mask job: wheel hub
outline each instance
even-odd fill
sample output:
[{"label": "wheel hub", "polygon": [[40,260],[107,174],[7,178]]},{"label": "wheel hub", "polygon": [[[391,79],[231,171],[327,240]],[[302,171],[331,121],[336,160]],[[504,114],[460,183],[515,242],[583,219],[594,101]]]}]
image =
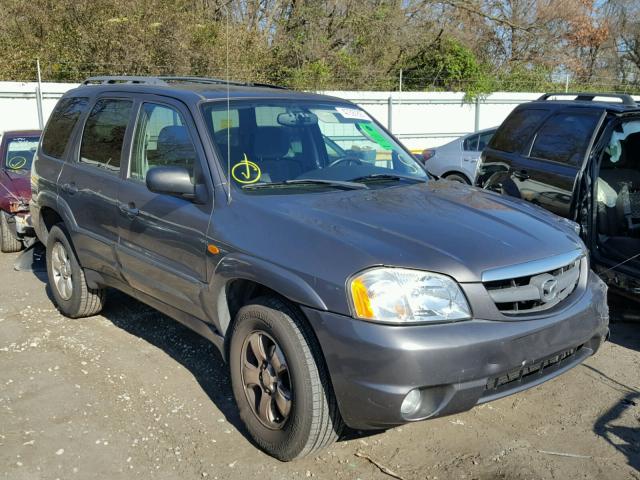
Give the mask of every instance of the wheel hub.
[{"label": "wheel hub", "polygon": [[70,257],[62,243],[58,242],[52,247],[51,258],[51,270],[53,277],[53,285],[62,299],[68,300],[72,297],[73,291],[72,274]]},{"label": "wheel hub", "polygon": [[271,429],[281,429],[289,416],[292,404],[291,383],[288,365],[281,349],[272,337],[264,332],[253,332],[245,340],[242,351],[242,379],[246,397],[254,414],[262,424]]}]

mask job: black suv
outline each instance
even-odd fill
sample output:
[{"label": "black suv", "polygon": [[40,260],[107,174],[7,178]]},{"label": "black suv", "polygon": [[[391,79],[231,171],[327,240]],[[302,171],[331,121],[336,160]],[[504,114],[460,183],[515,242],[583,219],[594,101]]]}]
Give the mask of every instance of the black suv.
[{"label": "black suv", "polygon": [[97,314],[105,303],[105,287],[115,287],[171,316],[214,342],[228,362],[234,395],[247,431],[264,450],[284,461],[309,454],[337,439],[344,424],[359,429],[377,429],[457,412],[529,388],[562,373],[596,352],[607,333],[606,286],[590,271],[584,245],[569,223],[524,202],[450,182],[434,182],[410,153],[364,111],[344,100],[315,94],[205,79],[107,77],[93,79],[64,95],[51,115],[32,169],[34,226],[47,249],[47,268],[53,299],[63,313],[71,318]]},{"label": "black suv", "polygon": [[482,155],[476,182],[478,186],[526,200],[578,223],[584,240],[591,253],[594,269],[616,290],[636,300],[640,300],[640,108],[632,97],[623,94],[565,93],[550,93],[542,96],[539,100],[518,106],[503,123]]}]

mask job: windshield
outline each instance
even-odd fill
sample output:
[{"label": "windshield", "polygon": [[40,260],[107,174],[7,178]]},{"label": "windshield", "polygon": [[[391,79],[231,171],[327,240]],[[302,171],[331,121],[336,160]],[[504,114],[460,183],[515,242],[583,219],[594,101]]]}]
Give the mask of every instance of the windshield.
[{"label": "windshield", "polygon": [[39,141],[39,137],[28,136],[30,137],[21,137],[11,138],[7,140],[7,149],[4,161],[4,167],[9,170],[20,171],[28,170],[30,169],[33,157],[37,149]]},{"label": "windshield", "polygon": [[259,187],[301,189],[350,188],[364,182],[379,187],[398,182],[427,181],[427,174],[414,158],[399,145],[363,111],[352,105],[309,102],[255,101],[231,102],[228,112],[226,102],[207,103],[203,107],[203,112],[214,141],[223,159],[223,167],[234,183],[247,190]]}]

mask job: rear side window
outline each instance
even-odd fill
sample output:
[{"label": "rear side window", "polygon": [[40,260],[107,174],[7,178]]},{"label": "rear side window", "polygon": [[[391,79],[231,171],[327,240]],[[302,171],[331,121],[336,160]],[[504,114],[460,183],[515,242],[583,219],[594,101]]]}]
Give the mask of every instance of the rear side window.
[{"label": "rear side window", "polygon": [[128,122],[131,116],[132,101],[116,99],[105,99],[97,101],[86,122],[83,134],[80,155],[80,162],[91,164],[115,172],[119,171],[124,138]]},{"label": "rear side window", "polygon": [[532,132],[549,111],[542,109],[521,109],[510,114],[509,116],[499,128],[492,139],[490,147],[500,151],[511,152],[519,152],[524,148],[528,141]]},{"label": "rear side window", "polygon": [[73,97],[60,100],[52,113],[42,140],[42,152],[50,157],[61,158],[63,155],[70,136],[77,121],[82,112],[87,108],[88,102],[88,98],[82,97]]},{"label": "rear side window", "polygon": [[574,165],[578,165],[586,153],[586,149],[599,119],[599,115],[595,113],[591,114],[561,113],[550,117],[538,131],[531,152],[530,157]]}]

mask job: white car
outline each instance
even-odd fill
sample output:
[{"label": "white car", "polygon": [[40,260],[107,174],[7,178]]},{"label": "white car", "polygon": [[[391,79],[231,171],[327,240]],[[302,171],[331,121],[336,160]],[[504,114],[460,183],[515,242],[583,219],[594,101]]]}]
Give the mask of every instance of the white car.
[{"label": "white car", "polygon": [[498,127],[494,127],[466,135],[446,144],[436,148],[424,150],[421,155],[418,155],[424,163],[428,171],[432,174],[439,177],[468,184],[473,184],[476,174],[476,170],[482,151],[488,144]]}]

